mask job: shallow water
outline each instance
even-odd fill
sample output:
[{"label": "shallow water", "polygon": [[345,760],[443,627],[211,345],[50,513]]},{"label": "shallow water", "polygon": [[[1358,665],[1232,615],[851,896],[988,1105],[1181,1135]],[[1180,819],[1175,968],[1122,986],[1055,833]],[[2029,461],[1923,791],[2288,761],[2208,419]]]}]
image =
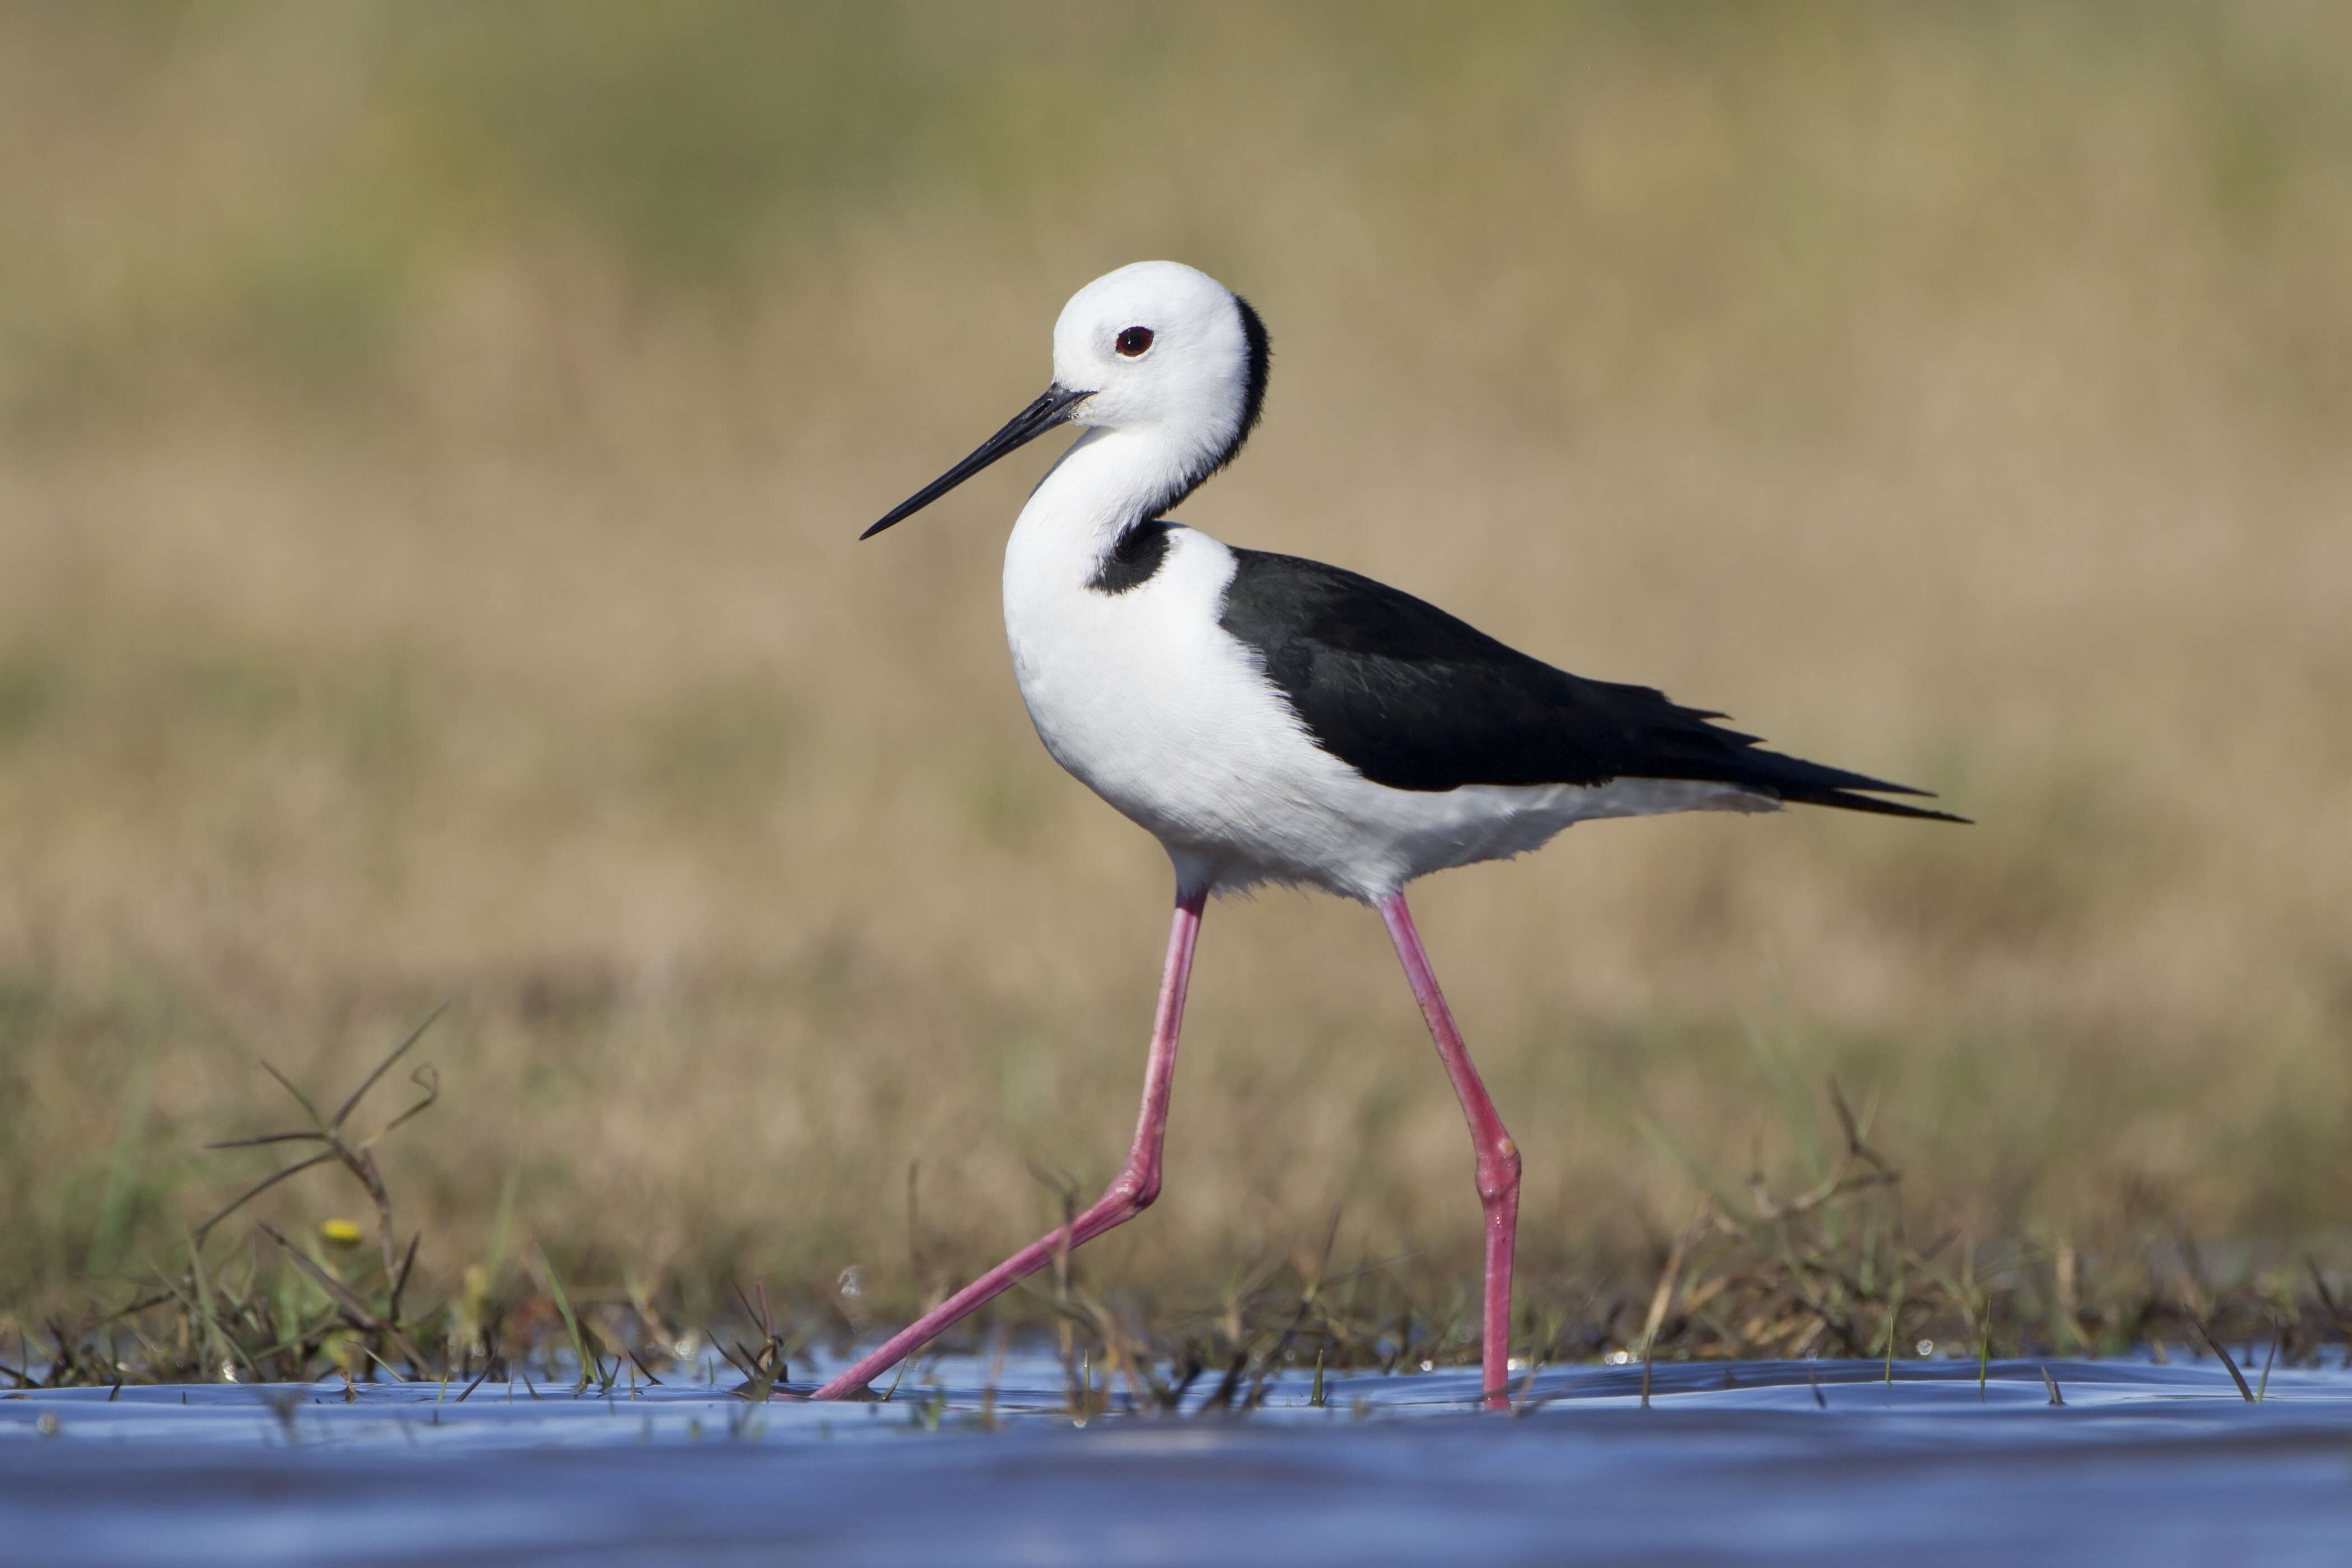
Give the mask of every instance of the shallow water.
[{"label": "shallow water", "polygon": [[1304,1375],[1286,1377],[1251,1416],[1102,1414],[1080,1430],[1066,1417],[1061,1368],[1047,1357],[1013,1356],[999,1375],[992,1430],[982,1427],[987,1364],[949,1357],[887,1406],[745,1405],[705,1385],[669,1384],[604,1398],[520,1385],[364,1386],[132,1388],[0,1396],[0,1561],[63,1564],[488,1562],[938,1563],[2345,1563],[2352,1561],[2352,1372],[2276,1371],[2260,1405],[2246,1404],[2217,1363],[1997,1363],[1980,1399],[1973,1363],[1900,1362],[1891,1386],[1876,1363],[1659,1365],[1643,1410],[1640,1367],[1542,1371],[1517,1421],[1475,1414],[1475,1372],[1328,1378],[1320,1408]]}]

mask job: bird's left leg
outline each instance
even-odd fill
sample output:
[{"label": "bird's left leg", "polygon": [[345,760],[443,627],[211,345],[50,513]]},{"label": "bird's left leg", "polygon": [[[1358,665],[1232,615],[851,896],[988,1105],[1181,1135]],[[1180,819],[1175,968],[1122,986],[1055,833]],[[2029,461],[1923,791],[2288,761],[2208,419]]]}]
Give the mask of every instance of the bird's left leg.
[{"label": "bird's left leg", "polygon": [[867,1382],[1019,1281],[1069,1250],[1134,1218],[1155,1201],[1161,1186],[1161,1161],[1178,1041],[1198,930],[1207,894],[1206,888],[1180,885],[1148,1059],[1145,1092],[1130,1153],[1120,1172],[1097,1203],[971,1282],[820,1387],[812,1397],[824,1400],[849,1397],[866,1387]]},{"label": "bird's left leg", "polygon": [[1476,1071],[1431,968],[1402,891],[1380,901],[1378,906],[1467,1119],[1475,1152],[1476,1185],[1485,1220],[1484,1315],[1482,1350],[1482,1395],[1487,1409],[1508,1409],[1507,1375],[1515,1239],[1522,1161]]}]

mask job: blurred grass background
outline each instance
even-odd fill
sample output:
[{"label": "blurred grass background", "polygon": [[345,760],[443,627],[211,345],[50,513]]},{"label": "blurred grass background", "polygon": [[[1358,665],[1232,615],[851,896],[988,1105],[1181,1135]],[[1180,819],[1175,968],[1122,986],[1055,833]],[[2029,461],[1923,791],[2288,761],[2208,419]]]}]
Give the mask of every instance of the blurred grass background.
[{"label": "blurred grass background", "polygon": [[[1169,891],[1159,850],[1055,769],[1031,736],[1003,656],[995,574],[1025,461],[874,545],[854,535],[1035,393],[1060,301],[1116,264],[1181,257],[1249,293],[1273,327],[1278,373],[1250,457],[1184,508],[1199,527],[1371,571],[1581,674],[1658,684],[1802,754],[1937,788],[1981,825],[1949,831],[1819,814],[1588,825],[1533,862],[1439,878],[1417,900],[1434,957],[1528,1161],[1524,1250],[1538,1267],[1640,1260],[1685,1216],[1691,1183],[1636,1130],[1646,1116],[1731,1178],[1790,1158],[1787,1094],[1874,1093],[1915,1201],[1980,1234],[2105,1238],[2155,1224],[2264,1246],[2342,1235],[2352,1143],[2352,25],[2323,6],[25,5],[0,10],[0,1295],[26,1312],[158,1262],[259,1160],[196,1149],[286,1119],[257,1056],[335,1093],[436,1004],[444,1102],[384,1152],[430,1276],[483,1257],[498,1207],[573,1271],[710,1299],[739,1276],[820,1295],[852,1263],[885,1307],[995,1259],[1058,1213],[1031,1166],[1094,1183],[1114,1171],[1130,1125]],[[1477,1242],[1465,1134],[1375,919],[1336,902],[1278,894],[1211,912],[1160,1207],[1088,1255],[1099,1279],[1181,1298],[1325,1235],[1436,1283],[1464,1279]],[[354,1207],[325,1182],[262,1206],[288,1225]]]}]

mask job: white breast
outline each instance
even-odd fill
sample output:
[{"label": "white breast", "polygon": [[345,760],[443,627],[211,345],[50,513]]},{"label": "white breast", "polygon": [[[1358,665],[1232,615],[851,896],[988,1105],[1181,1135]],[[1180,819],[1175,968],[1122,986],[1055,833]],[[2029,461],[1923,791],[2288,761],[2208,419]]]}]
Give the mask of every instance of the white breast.
[{"label": "white breast", "polygon": [[1280,854],[1337,766],[1305,736],[1279,695],[1260,675],[1248,651],[1217,624],[1223,591],[1234,570],[1232,553],[1218,541],[1185,528],[1167,533],[1167,555],[1149,580],[1116,595],[1087,587],[1095,559],[1073,559],[1036,531],[1016,528],[1006,555],[1005,621],[1016,679],[1040,737],[1058,762],[1205,876],[1232,862]]}]

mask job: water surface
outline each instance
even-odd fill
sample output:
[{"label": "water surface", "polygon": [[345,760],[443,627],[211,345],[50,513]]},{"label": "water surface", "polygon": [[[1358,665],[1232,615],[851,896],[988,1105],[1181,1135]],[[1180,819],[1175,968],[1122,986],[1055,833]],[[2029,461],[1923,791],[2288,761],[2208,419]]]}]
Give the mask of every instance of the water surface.
[{"label": "water surface", "polygon": [[1013,1356],[1002,1367],[950,1357],[878,1406],[747,1405],[706,1384],[617,1388],[609,1398],[525,1385],[439,1385],[130,1387],[0,1396],[0,1561],[64,1564],[493,1562],[937,1563],[1784,1563],[1898,1564],[2008,1563],[2352,1563],[2352,1372],[2274,1371],[2260,1405],[2248,1405],[2217,1363],[1995,1363],[1980,1396],[1973,1363],[1900,1362],[1889,1385],[1877,1363],[1659,1365],[1643,1409],[1639,1366],[1539,1371],[1517,1420],[1476,1414],[1475,1370],[1329,1378],[1319,1407],[1305,1374],[1287,1376],[1247,1416],[1202,1411],[1203,1387],[1177,1416],[1116,1409],[1074,1424],[1062,1368],[1045,1356]]}]

